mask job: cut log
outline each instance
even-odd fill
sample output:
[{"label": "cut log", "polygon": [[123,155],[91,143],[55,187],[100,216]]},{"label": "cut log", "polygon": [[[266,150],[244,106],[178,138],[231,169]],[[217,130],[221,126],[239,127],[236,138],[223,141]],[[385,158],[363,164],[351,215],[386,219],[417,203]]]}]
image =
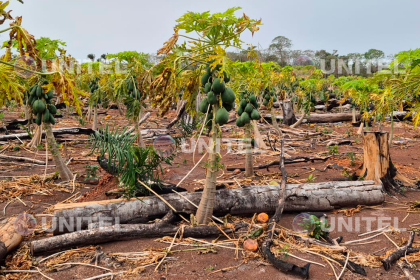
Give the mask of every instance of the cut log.
[{"label": "cut log", "polygon": [[[305,123],[326,123],[343,122],[352,121],[353,115],[352,113],[338,113],[318,114],[314,113],[307,116],[305,117],[303,121]],[[271,122],[271,115],[265,115],[264,118],[269,122]],[[357,119],[360,119],[360,115],[359,113],[355,115]],[[280,121],[283,119],[277,116],[277,120]],[[301,118],[301,114],[296,117]]]},{"label": "cut log", "polygon": [[11,218],[0,225],[0,264],[2,264],[7,254],[13,250],[18,247],[18,245],[22,242],[23,238],[23,236],[16,232],[14,225],[15,219]]},{"label": "cut log", "polygon": [[[175,235],[178,231],[179,227],[171,224],[175,217],[171,210],[161,221],[151,224],[133,224],[129,225],[125,224],[119,225],[100,227],[88,230],[84,230],[67,234],[34,241],[31,242],[30,248],[33,255],[49,251],[60,250],[72,247],[98,244],[113,241],[127,240],[139,238],[171,236]],[[215,226],[197,226],[193,227],[182,227],[182,237],[195,237],[200,238],[212,236],[216,236],[222,234],[219,228]],[[227,234],[231,233],[237,230],[249,226],[245,223],[237,223],[234,228],[224,228],[223,231]]]},{"label": "cut log", "polygon": [[395,180],[398,180],[407,185],[413,185],[409,179],[398,173],[390,158],[389,148],[388,133],[386,132],[363,132],[363,141],[364,161],[362,170],[359,176],[361,176],[366,180],[373,180],[378,184],[382,183],[384,190],[389,193],[392,192],[402,193],[400,188]]},{"label": "cut log", "polygon": [[[53,132],[54,136],[65,134],[82,135],[89,135],[94,133],[95,132],[91,129],[78,127],[70,127],[72,128],[67,128],[53,129]],[[30,137],[28,133],[18,133],[20,134],[1,135],[0,137],[0,141],[12,140],[23,139],[30,139]],[[45,132],[43,132],[42,136],[45,136]]]},{"label": "cut log", "polygon": [[[306,162],[325,161],[330,158],[330,156],[324,157],[308,157],[299,156],[285,159],[284,165],[285,164],[292,164]],[[268,169],[268,167],[275,166],[280,164],[280,161],[276,160],[278,161],[272,161],[272,162],[254,167],[254,169]],[[226,171],[236,171],[234,170],[238,169],[241,171],[245,171],[245,168],[232,167],[228,167]]]},{"label": "cut log", "polygon": [[[327,211],[342,207],[355,207],[359,205],[375,205],[383,203],[384,199],[381,185],[376,184],[372,181],[351,181],[347,182],[329,182],[309,184],[287,184],[285,211]],[[54,212],[53,227],[55,234],[75,231],[78,223],[81,229],[86,229],[89,223],[94,223],[103,217],[111,218],[114,222],[117,218],[121,224],[134,223],[144,223],[163,216],[171,209],[157,197],[153,196],[132,201],[104,202],[91,202],[91,204],[79,204],[57,205],[55,209],[68,209]],[[277,206],[280,186],[272,185],[268,186],[255,186],[239,189],[227,189],[216,191],[216,198],[214,210],[214,215],[222,216],[227,214],[236,215],[248,215],[258,212],[273,213]],[[198,205],[203,193],[185,193],[182,197],[174,193],[161,196],[179,212],[186,213],[196,213],[196,208],[188,202],[185,198]],[[87,216],[92,220],[86,219]]]}]

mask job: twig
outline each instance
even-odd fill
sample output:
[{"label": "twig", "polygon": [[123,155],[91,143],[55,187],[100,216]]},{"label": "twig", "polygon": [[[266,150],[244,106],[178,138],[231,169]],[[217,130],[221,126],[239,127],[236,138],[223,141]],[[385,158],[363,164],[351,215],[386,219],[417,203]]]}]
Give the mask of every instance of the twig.
[{"label": "twig", "polygon": [[367,235],[369,234],[378,232],[383,231],[383,230],[388,228],[390,226],[385,226],[387,227],[383,227],[383,228],[368,232],[357,235],[360,237],[361,236]]},{"label": "twig", "polygon": [[167,256],[168,254],[168,252],[170,252],[173,246],[177,236],[182,227],[179,227],[173,238],[173,239],[164,256],[158,264],[155,269],[155,271],[157,271],[159,267],[163,262]]},{"label": "twig", "polygon": [[388,238],[388,234],[387,236],[385,232],[383,232],[383,234],[387,239],[393,243],[393,246],[394,244],[396,248],[399,249],[400,248],[389,236]]},{"label": "twig", "polygon": [[335,276],[336,280],[340,280],[339,279],[332,264],[331,263],[328,259],[325,259],[325,261],[329,264],[332,269]]},{"label": "twig", "polygon": [[55,280],[53,278],[49,277],[43,273],[41,271],[39,268],[36,268],[41,275],[46,278],[50,280]]},{"label": "twig", "polygon": [[112,270],[107,268],[91,264],[83,263],[64,263],[60,264],[55,264],[54,266],[72,265],[79,265],[93,267],[109,271],[113,271]]},{"label": "twig", "polygon": [[324,265],[323,264],[308,260],[298,257],[290,253],[287,253],[287,255],[300,260],[310,263],[324,267],[326,266]]},{"label": "twig", "polygon": [[75,181],[77,176],[77,172],[74,176],[73,180],[72,184],[73,182],[72,186],[73,184],[73,188],[71,193],[73,194],[75,190]]},{"label": "twig", "polygon": [[82,279],[85,280],[90,280],[99,279],[101,278],[110,276],[112,280],[113,278],[114,273],[109,272],[111,273],[107,273],[95,276],[88,278]]},{"label": "twig", "polygon": [[193,170],[197,167],[207,154],[207,152],[206,152],[195,165],[186,175],[182,178],[176,186],[177,187],[191,174]]},{"label": "twig", "polygon": [[[384,233],[382,232],[381,232],[377,234],[366,238],[354,240],[345,242],[340,245],[345,245],[353,243],[359,243],[359,242],[368,240],[378,236]],[[389,232],[388,230],[387,232]]]},{"label": "twig", "polygon": [[217,270],[218,271],[214,271],[208,274],[209,275],[219,272],[224,272],[228,270],[238,268],[243,264],[244,264],[245,261],[241,261],[243,262],[236,266],[233,266]]}]

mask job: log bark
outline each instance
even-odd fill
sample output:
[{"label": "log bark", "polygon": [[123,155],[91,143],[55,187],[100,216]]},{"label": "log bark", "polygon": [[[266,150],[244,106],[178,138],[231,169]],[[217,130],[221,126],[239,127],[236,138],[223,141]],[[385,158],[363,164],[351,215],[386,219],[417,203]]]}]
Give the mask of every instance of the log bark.
[{"label": "log bark", "polygon": [[391,269],[392,265],[396,263],[399,259],[409,254],[419,252],[420,248],[413,248],[412,246],[414,239],[415,235],[414,231],[410,232],[410,238],[406,246],[400,248],[394,252],[386,258],[382,260],[383,265],[385,270],[387,271]]},{"label": "log bark", "polygon": [[18,247],[18,245],[22,242],[23,238],[20,234],[16,232],[14,225],[15,219],[10,218],[12,219],[7,220],[4,224],[0,224],[0,264],[2,264],[7,254],[13,250]]},{"label": "log bark", "polygon": [[411,184],[410,180],[406,178],[402,175],[397,173],[397,170],[393,164],[390,157],[389,149],[388,132],[364,132],[363,137],[363,143],[364,161],[362,170],[360,174],[366,180],[373,180],[378,184],[382,183],[384,190],[389,193],[393,192],[402,193],[400,188],[395,181],[395,178],[409,185]]},{"label": "log bark", "polygon": [[[54,135],[54,136],[66,134],[81,135],[89,135],[94,133],[96,132],[91,129],[78,127],[72,127],[68,128],[64,128],[54,129],[52,130]],[[15,140],[17,140],[17,137],[22,140],[25,139],[30,139],[30,137],[28,133],[18,133],[20,134],[1,135],[0,137],[0,141]],[[41,136],[45,136],[45,132],[43,132]]]},{"label": "log bark", "polygon": [[[310,123],[328,123],[341,122],[352,121],[353,115],[352,113],[337,113],[319,114],[313,113],[308,116],[304,117],[304,118],[303,122]],[[271,121],[271,115],[267,115],[264,117],[267,121]],[[356,118],[360,118],[360,113],[356,114]],[[281,117],[277,117],[278,122],[280,120],[281,122]],[[298,115],[297,117],[301,118],[302,117]]]},{"label": "log bark", "polygon": [[186,108],[187,101],[183,100],[178,104],[177,109],[177,114],[175,118],[168,124],[166,128],[169,129],[173,127],[180,119],[185,111],[185,106]]},{"label": "log bark", "polygon": [[[179,227],[171,224],[175,217],[172,211],[168,213],[163,219],[158,222],[151,224],[126,224],[110,226],[100,227],[88,230],[84,230],[34,241],[31,242],[30,248],[33,255],[49,251],[66,249],[71,247],[98,244],[112,241],[129,240],[139,238],[153,237],[172,236],[178,232]],[[215,226],[197,226],[195,227],[183,227],[182,232],[182,237],[196,237],[200,238],[212,236],[216,236],[222,234],[219,228]],[[235,225],[235,229],[225,228],[222,230],[227,234],[249,225],[245,223],[240,223]]]},{"label": "log bark", "polygon": [[[382,185],[378,185],[371,181],[350,181],[348,182],[329,182],[310,184],[287,184],[286,189],[286,195],[285,211],[327,211],[342,207],[355,207],[359,205],[375,205],[380,204],[385,200],[382,191]],[[58,234],[75,230],[78,217],[90,217],[92,221],[84,220],[80,221],[82,230],[88,227],[89,222],[93,223],[103,217],[119,218],[119,222],[123,224],[132,223],[143,223],[163,216],[171,209],[157,197],[151,196],[130,201],[106,202],[109,204],[101,204],[104,202],[92,202],[88,205],[80,204],[58,205],[55,209],[67,209],[55,212],[53,222],[54,233]],[[261,212],[272,213],[276,210],[278,203],[280,186],[271,185],[269,186],[255,186],[239,189],[227,189],[216,191],[214,204],[213,215],[247,215]],[[184,198],[175,193],[161,196],[179,212],[186,213],[195,213],[197,209]],[[203,193],[183,193],[184,197],[198,205]],[[67,226],[73,222],[75,224]]]},{"label": "log bark", "polygon": [[[285,159],[284,164],[292,164],[305,162],[324,161],[325,161],[330,158],[330,156],[326,157],[307,157],[297,156],[299,157],[294,157]],[[272,166],[280,165],[280,161],[272,161],[272,162],[254,167],[256,169],[267,169]],[[245,171],[245,168],[232,167],[228,167],[226,171],[233,171],[237,169],[242,170],[240,171]]]}]

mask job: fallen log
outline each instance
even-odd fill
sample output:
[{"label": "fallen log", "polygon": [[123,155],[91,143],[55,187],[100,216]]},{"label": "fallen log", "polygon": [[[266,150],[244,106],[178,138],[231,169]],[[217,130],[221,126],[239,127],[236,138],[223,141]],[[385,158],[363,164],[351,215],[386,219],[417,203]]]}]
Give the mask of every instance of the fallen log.
[{"label": "fallen log", "polygon": [[4,155],[0,155],[0,159],[8,160],[11,161],[26,162],[36,164],[43,165],[47,164],[43,161],[37,160],[32,158],[20,157],[10,156]]},{"label": "fallen log", "polygon": [[[73,127],[69,128],[65,128],[53,129],[53,132],[54,136],[63,135],[63,134],[84,135],[89,135],[94,133],[93,129],[78,127]],[[30,139],[30,135],[27,133],[18,133],[20,134],[1,135],[0,137],[0,141],[12,140],[23,139]],[[45,136],[45,130],[42,135],[43,136]]]},{"label": "fallen log", "polygon": [[1,264],[5,261],[6,255],[16,248],[22,242],[23,238],[23,236],[16,232],[14,224],[15,220],[16,219],[10,219],[5,222],[6,223],[0,224],[0,264]]},{"label": "fallen log", "polygon": [[[306,162],[322,161],[326,161],[331,156],[325,157],[309,157],[297,156],[299,157],[286,158],[284,164],[292,164]],[[265,169],[269,167],[279,165],[280,161],[276,160],[266,164],[260,165],[253,168],[255,169]],[[226,171],[234,171],[238,169],[241,171],[245,171],[245,168],[232,167],[228,167]]]},{"label": "fallen log", "polygon": [[[172,236],[176,234],[180,228],[172,223],[176,217],[171,210],[162,220],[152,224],[124,224],[111,226],[99,227],[88,230],[84,230],[44,239],[32,241],[30,246],[32,255],[34,255],[48,251],[61,250],[72,247],[81,246],[104,243],[112,241],[128,240],[138,238],[155,237]],[[221,230],[216,226],[203,226],[187,227],[182,227],[182,237],[195,237],[200,238],[212,236],[216,236],[222,234]],[[234,228],[224,228],[223,231],[228,234],[248,226],[248,223],[237,223]]]},{"label": "fallen log", "polygon": [[[339,122],[352,121],[352,117],[353,117],[352,113],[337,113],[319,114],[315,113],[313,114],[309,114],[311,115],[305,117],[303,121],[305,123],[330,123]],[[263,117],[269,122],[271,122],[271,116],[272,115],[268,114]],[[282,121],[281,117],[277,116],[277,121]],[[355,118],[360,119],[360,114],[357,114]],[[295,116],[299,119],[301,118],[301,115],[299,115]]]},{"label": "fallen log", "polygon": [[[54,218],[52,223],[54,234],[58,234],[75,231],[77,225],[81,229],[86,229],[90,223],[96,223],[104,217],[113,221],[118,220],[121,224],[134,223],[144,223],[163,216],[171,209],[157,197],[152,196],[129,201],[120,201],[92,202],[88,205],[79,203],[56,206],[56,209],[65,209],[54,213]],[[385,200],[382,191],[382,185],[376,184],[372,181],[350,181],[346,182],[330,182],[307,184],[287,184],[285,211],[327,211],[343,207],[355,207],[359,205],[375,205],[380,204]],[[258,212],[270,213],[275,211],[278,203],[280,185],[272,185],[268,186],[255,186],[238,189],[226,189],[217,191],[214,212],[214,216],[222,216],[227,214],[236,215],[248,215]],[[195,213],[196,209],[187,199],[198,206],[203,193],[184,193],[183,197],[174,193],[161,196],[179,212],[184,213]]]}]

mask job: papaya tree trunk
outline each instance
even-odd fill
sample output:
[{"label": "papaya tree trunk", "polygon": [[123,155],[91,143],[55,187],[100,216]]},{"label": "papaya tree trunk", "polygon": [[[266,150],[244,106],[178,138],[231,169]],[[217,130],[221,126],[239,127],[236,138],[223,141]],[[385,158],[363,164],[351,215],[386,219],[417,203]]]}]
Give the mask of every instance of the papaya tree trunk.
[{"label": "papaya tree trunk", "polygon": [[363,133],[364,123],[362,120],[361,123],[357,132],[358,135],[361,135]]},{"label": "papaya tree trunk", "polygon": [[[218,132],[217,130],[217,126],[215,122],[215,113],[212,120],[212,128],[211,132],[212,134],[211,143],[209,149],[209,157],[207,162],[206,177],[206,181],[202,196],[196,215],[197,222],[200,224],[208,224],[211,220],[215,203],[216,191],[216,183],[218,168],[218,160],[220,159],[217,153],[219,151],[220,145],[219,141],[217,141]],[[213,112],[217,112],[219,106],[216,103],[213,107]]]},{"label": "papaya tree trunk", "polygon": [[141,131],[139,125],[139,120],[140,120],[142,116],[142,112],[141,109],[139,115],[135,120],[135,130],[138,136],[137,141],[138,139],[138,146],[144,148],[146,147],[144,141],[142,137]]},{"label": "papaya tree trunk", "polygon": [[275,113],[275,111],[273,107],[271,109],[271,117],[272,123],[274,127],[277,132],[280,131],[280,130],[277,120]]},{"label": "papaya tree trunk", "polygon": [[245,174],[246,177],[251,177],[254,175],[253,164],[252,147],[251,124],[247,124],[245,128],[246,152]]},{"label": "papaya tree trunk", "polygon": [[92,117],[92,106],[90,106],[89,105],[88,110],[86,117],[86,121],[89,122],[91,121]]},{"label": "papaya tree trunk", "polygon": [[394,133],[394,119],[393,110],[391,113],[391,126],[390,133],[389,142],[389,146],[392,146],[392,144]]},{"label": "papaya tree trunk", "polygon": [[118,109],[120,116],[124,116],[124,113],[122,107],[123,106],[121,102],[118,102],[117,106],[118,104]]},{"label": "papaya tree trunk", "polygon": [[31,117],[30,111],[30,107],[28,104],[24,106],[24,110],[25,118],[26,119],[29,121]]},{"label": "papaya tree trunk", "polygon": [[291,128],[295,128],[302,124],[303,121],[306,117],[306,112],[305,114],[304,110],[302,110],[302,115],[301,117],[297,122],[290,126]]},{"label": "papaya tree trunk", "polygon": [[97,106],[96,104],[93,108],[93,119],[92,130],[96,131],[98,128],[98,117]]},{"label": "papaya tree trunk", "polygon": [[66,181],[70,181],[73,179],[73,175],[64,161],[57,146],[57,144],[50,124],[44,124],[46,129],[47,144],[48,144],[50,150],[55,164],[60,176],[62,180]]},{"label": "papaya tree trunk", "polygon": [[352,123],[356,123],[357,122],[356,115],[356,109],[353,105],[352,110]]},{"label": "papaya tree trunk", "polygon": [[289,100],[285,100],[281,103],[283,114],[283,119],[282,123],[286,125],[292,125],[297,122],[294,111],[292,102]]},{"label": "papaya tree trunk", "polygon": [[43,125],[42,122],[40,126],[36,125],[36,128],[32,138],[30,142],[27,146],[31,148],[35,148],[39,146],[41,144],[42,136],[42,127]]}]

